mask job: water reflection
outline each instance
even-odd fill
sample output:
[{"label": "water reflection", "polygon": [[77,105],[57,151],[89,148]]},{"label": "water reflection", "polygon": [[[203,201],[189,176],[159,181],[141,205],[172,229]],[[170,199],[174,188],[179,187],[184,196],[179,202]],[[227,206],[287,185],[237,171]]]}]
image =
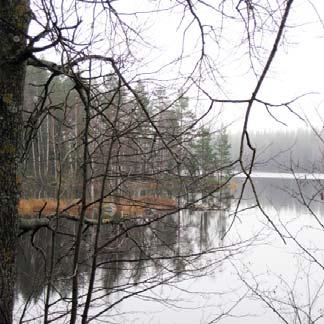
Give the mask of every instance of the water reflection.
[{"label": "water reflection", "polygon": [[[264,208],[273,208],[277,210],[286,209],[305,208],[305,204],[315,211],[323,211],[324,205],[322,198],[324,191],[324,180],[296,179],[284,179],[280,178],[276,179],[275,178],[261,179],[255,178],[253,180],[259,200]],[[251,204],[255,203],[254,194],[250,184],[247,184],[243,197],[243,201],[247,204]],[[240,185],[236,192],[236,199],[240,190]],[[243,179],[237,179],[239,184],[243,183]]]},{"label": "water reflection", "polygon": [[[108,304],[121,300],[129,293],[128,289],[133,289],[142,285],[148,287],[180,280],[186,275],[193,276],[208,266],[199,256],[218,248],[219,244],[215,244],[215,238],[220,242],[226,227],[228,211],[224,207],[221,211],[213,210],[182,210],[175,214],[162,217],[158,214],[159,220],[149,219],[125,219],[115,223],[105,225],[101,230],[97,255],[97,279],[93,297],[97,301],[104,298]],[[26,309],[35,307],[43,298],[51,275],[51,287],[52,295],[51,302],[57,308],[59,304],[69,303],[71,290],[72,264],[74,249],[74,236],[77,230],[77,223],[60,219],[56,233],[44,228],[32,234],[27,234],[20,237],[18,253],[17,304],[21,310],[25,304]],[[84,232],[79,265],[81,285],[86,293],[91,268],[95,227],[87,227]],[[28,319],[29,317],[27,310],[23,315]],[[53,264],[53,273],[51,273],[51,264]],[[34,308],[32,314],[36,317]],[[40,321],[41,315],[39,310]]]},{"label": "water reflection", "polygon": [[[232,200],[228,193],[218,194],[211,200],[200,200],[197,207],[164,217],[147,225],[144,220],[128,220],[104,226],[100,235],[96,281],[93,298],[93,307],[90,318],[94,320],[98,314],[118,315],[117,323],[155,323],[164,322],[209,323],[220,315],[223,323],[244,323],[245,317],[238,316],[234,321],[232,317],[221,316],[232,305],[239,314],[255,314],[246,318],[246,323],[280,323],[272,311],[268,313],[262,302],[256,304],[257,295],[250,289],[262,286],[266,295],[287,304],[285,288],[304,268],[305,255],[299,251],[291,238],[284,232],[288,244],[284,245],[262,214],[245,208],[255,204],[251,187],[247,186],[240,209],[247,209],[239,214],[231,231],[227,233],[239,195],[239,186]],[[44,290],[48,281],[53,241],[55,246],[53,291],[51,301],[54,305],[52,314],[59,309],[61,315],[69,311],[73,246],[76,224],[61,220],[58,232],[53,240],[51,231],[40,229],[34,236],[28,235],[21,236],[18,256],[17,307],[21,315],[23,305],[28,304],[24,319],[32,318],[42,314],[42,306],[35,311],[35,304],[44,305]],[[320,243],[322,234],[313,218],[305,218],[311,208],[319,216],[324,212],[321,197],[322,185],[320,181],[276,179],[254,179],[261,205],[272,216],[282,231],[289,229],[294,237],[307,246],[315,247],[315,241]],[[95,229],[90,227],[85,230],[80,259],[81,293],[86,295],[91,266]],[[182,322],[181,311],[160,314],[154,322],[150,316],[141,314],[136,321],[132,316],[143,308],[141,301],[151,302],[149,312],[154,310],[157,302],[171,310],[176,300],[188,314],[189,308],[182,298],[187,293],[192,301],[192,311]],[[297,283],[291,297],[298,298]],[[315,271],[316,277],[320,282],[324,275]],[[200,307],[206,307],[209,311],[196,311]],[[191,294],[184,282],[190,282]],[[211,206],[215,210],[207,210],[206,206]],[[162,284],[164,290],[155,289]],[[281,296],[272,295],[281,291]],[[130,301],[121,303],[131,296]],[[284,309],[287,314],[292,310]],[[189,199],[200,199],[196,196]],[[321,260],[321,256],[313,251]]]}]

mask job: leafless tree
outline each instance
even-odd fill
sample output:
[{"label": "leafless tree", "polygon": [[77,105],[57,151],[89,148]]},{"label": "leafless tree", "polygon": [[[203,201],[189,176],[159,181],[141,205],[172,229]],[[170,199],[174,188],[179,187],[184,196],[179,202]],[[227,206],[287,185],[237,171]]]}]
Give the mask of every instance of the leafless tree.
[{"label": "leafless tree", "polygon": [[[231,177],[221,176],[230,168],[238,168],[246,176],[233,213],[232,224],[226,224],[222,202],[217,201],[212,204],[220,213],[218,222],[222,238],[227,234],[240,212],[246,187],[251,185],[258,209],[284,242],[287,238],[263,207],[251,175],[257,152],[250,137],[250,114],[256,105],[265,108],[273,119],[272,108],[284,107],[290,110],[296,100],[289,98],[283,103],[270,103],[259,95],[287,29],[289,17],[294,0],[268,1],[147,1],[134,5],[124,1],[74,0],[33,0],[2,0],[0,4],[0,38],[3,44],[0,49],[0,268],[0,323],[12,323],[12,315],[16,274],[16,256],[18,238],[27,234],[30,247],[36,250],[44,272],[28,297],[19,322],[24,321],[33,294],[46,287],[44,312],[27,319],[47,323],[68,318],[70,324],[95,320],[123,301],[161,285],[171,284],[181,279],[180,272],[189,277],[217,267],[228,257],[241,251],[249,242],[243,240],[237,244],[210,246],[208,239],[208,217],[202,213],[200,220],[200,249],[191,244],[183,248],[182,241],[190,241],[186,233],[191,224],[181,216],[200,202],[204,203],[218,191],[227,190]],[[192,147],[199,128],[216,120],[218,116],[214,111],[231,105],[240,105],[245,110],[241,133],[240,149],[235,159],[226,165],[216,164],[201,175],[189,170],[194,154]],[[229,98],[225,84],[221,81],[227,71],[220,68],[222,58],[228,54],[227,33],[237,34],[233,48],[243,54],[242,63],[255,76],[245,98]],[[30,197],[36,198],[33,187],[39,187],[38,196],[50,196],[56,203],[55,213],[46,214],[46,204],[37,210],[38,216],[31,219],[19,218],[18,211],[20,181]],[[160,27],[169,23],[167,37],[177,40],[174,47],[157,59],[157,48],[162,44],[154,31],[154,23]],[[106,297],[121,294],[105,307],[101,304],[99,310],[91,311],[91,306]],[[130,279],[119,283],[120,266]],[[103,288],[95,284],[98,275],[108,284]],[[47,243],[40,241],[41,234],[50,236]],[[68,237],[69,243],[63,247],[63,236]],[[86,286],[82,282],[84,276],[90,276]],[[199,197],[193,197],[196,191],[203,192]],[[215,181],[215,174],[222,175]],[[212,261],[205,256],[213,255]],[[66,293],[66,286],[72,294]]]}]

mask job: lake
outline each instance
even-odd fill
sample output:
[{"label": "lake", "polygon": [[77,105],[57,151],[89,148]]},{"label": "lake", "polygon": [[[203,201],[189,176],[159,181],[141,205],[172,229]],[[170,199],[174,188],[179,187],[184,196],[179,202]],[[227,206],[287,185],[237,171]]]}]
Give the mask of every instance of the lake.
[{"label": "lake", "polygon": [[[241,179],[237,179],[238,185],[233,197],[222,201],[222,210],[183,210],[176,214],[167,216],[145,227],[145,220],[129,220],[119,224],[106,225],[101,232],[96,277],[89,317],[89,323],[169,323],[223,323],[227,324],[324,323],[324,265],[324,221],[323,217],[324,205],[321,199],[322,185],[321,179],[315,180],[309,176],[293,178],[268,176],[254,179],[262,209],[254,207],[256,203],[250,185],[246,189],[237,210]],[[16,322],[43,323],[43,316],[52,247],[51,233],[43,228],[35,236],[27,235],[21,237],[18,256],[18,274],[15,313]],[[50,313],[50,317],[54,323],[68,323],[67,313],[71,306],[71,269],[73,249],[73,234],[76,230],[75,225],[62,220],[56,237]],[[80,261],[80,315],[88,286],[95,228],[85,229]],[[130,229],[126,234],[120,235],[126,228]]]}]

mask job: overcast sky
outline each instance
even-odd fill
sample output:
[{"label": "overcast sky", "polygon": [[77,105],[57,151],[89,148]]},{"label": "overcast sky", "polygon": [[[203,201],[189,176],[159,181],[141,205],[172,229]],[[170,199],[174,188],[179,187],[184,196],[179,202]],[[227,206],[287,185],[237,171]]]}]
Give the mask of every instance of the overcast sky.
[{"label": "overcast sky", "polygon": [[[324,1],[295,0],[288,20],[286,32],[266,80],[258,97],[275,104],[289,101],[302,95],[308,94],[289,107],[302,117],[307,119],[318,128],[323,124],[324,114],[323,100],[324,76],[324,26],[321,15],[324,11]],[[184,75],[191,71],[200,54],[201,45],[198,25],[195,21],[190,25],[191,17],[187,14],[180,26],[181,13],[179,9],[171,12],[138,16],[145,19],[144,33],[151,44],[155,44],[155,49],[149,48],[143,51],[143,64],[139,71],[152,71],[156,68],[160,67],[178,57],[184,44],[184,58],[180,64],[172,64],[158,73],[160,79],[166,79],[178,76],[179,70]],[[257,79],[250,67],[251,65],[246,54],[247,48],[244,44],[240,45],[242,38],[242,25],[230,19],[223,23],[222,36],[217,41],[206,39],[206,51],[213,61],[216,79],[214,80],[209,76],[203,74],[201,86],[214,97],[220,99],[248,99],[256,84]],[[268,114],[263,106],[255,105],[252,111],[250,122],[250,129],[286,129],[286,127],[276,121]],[[233,105],[229,104],[225,106],[218,105],[214,108],[213,116],[218,116],[218,111],[223,112],[216,122],[226,124],[239,119],[244,115],[246,105]],[[271,113],[291,129],[306,127],[306,124],[284,107],[270,109]],[[202,23],[211,24],[217,29],[221,25],[216,20],[220,18],[214,11],[204,9],[200,11]],[[274,33],[264,31],[258,39],[259,43],[266,49],[271,49]],[[263,58],[260,65],[254,60],[257,72],[262,71],[268,52],[260,53]],[[204,110],[207,106],[206,98],[200,97],[198,112]],[[231,129],[240,130],[241,123],[237,121],[232,125]],[[136,9],[145,11],[149,9],[143,0],[143,7]],[[189,93],[195,100],[195,90]],[[134,10],[127,5],[124,10]],[[182,42],[185,29],[185,41]]]},{"label": "overcast sky", "polygon": [[[176,3],[172,1],[128,1],[121,0],[112,2],[121,14],[121,18],[133,27],[144,39],[136,38],[135,34],[130,35],[132,53],[136,59],[126,62],[125,70],[131,80],[146,79],[151,88],[161,83],[166,85],[170,93],[180,86],[188,87],[191,82],[185,82],[200,57],[202,44],[198,24],[188,10],[183,16],[183,7],[179,6],[173,9],[162,11]],[[324,26],[321,15],[324,11],[324,1],[295,0],[288,21],[285,35],[268,75],[257,97],[275,104],[289,101],[307,93],[290,107],[303,117],[308,118],[318,129],[323,124],[324,114],[323,100],[324,74]],[[262,29],[256,33],[256,47],[258,52],[253,61],[256,72],[256,76],[251,68],[246,41],[242,41],[245,36],[242,22],[229,18],[222,19],[221,15],[205,6],[196,8],[202,23],[213,27],[215,31],[215,38],[205,37],[205,51],[209,58],[201,70],[196,70],[193,76],[200,81],[199,85],[215,99],[248,99],[256,84],[258,75],[262,70],[275,36],[273,31],[276,26],[270,19],[263,21]],[[208,118],[214,126],[224,124],[231,124],[231,129],[235,131],[240,130],[247,104],[238,105],[230,104],[216,104]],[[253,107],[249,125],[251,130],[287,128],[270,117],[263,106],[257,104]],[[121,38],[115,37],[114,41],[101,41],[92,50],[105,55],[127,55],[124,47],[116,44],[120,41],[123,45],[123,34],[119,33]],[[305,123],[284,107],[271,109],[271,113],[290,128],[306,127]],[[198,114],[203,114],[209,104],[207,97],[201,94],[197,97],[197,87],[191,87],[187,94],[191,97],[191,106]],[[96,30],[108,28],[104,15],[96,15]],[[93,12],[85,10],[78,12],[85,23],[91,24]],[[225,11],[229,16],[237,12],[234,7],[225,7]],[[277,1],[258,1],[262,3],[275,5]],[[87,27],[83,27],[85,32],[81,36],[86,35]],[[215,1],[205,1],[215,5]],[[161,11],[153,12],[157,7]],[[136,11],[137,15],[128,15]],[[206,67],[206,63],[210,63],[210,67]],[[204,71],[199,77],[199,71]]]}]

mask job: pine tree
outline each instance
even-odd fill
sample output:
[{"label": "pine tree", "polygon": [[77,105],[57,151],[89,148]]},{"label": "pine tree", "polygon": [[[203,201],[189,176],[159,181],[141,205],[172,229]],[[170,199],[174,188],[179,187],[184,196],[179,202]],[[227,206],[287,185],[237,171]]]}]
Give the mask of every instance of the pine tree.
[{"label": "pine tree", "polygon": [[198,134],[198,138],[196,142],[192,145],[193,147],[193,152],[194,158],[192,162],[193,173],[197,173],[197,171],[203,175],[204,175],[213,170],[216,169],[216,165],[218,160],[217,157],[217,153],[214,148],[213,144],[212,135],[209,128],[203,127]]},{"label": "pine tree", "polygon": [[228,135],[226,131],[226,128],[222,128],[219,135],[217,139],[216,149],[217,159],[217,166],[220,171],[219,170],[220,176],[221,179],[224,175],[227,177],[231,175],[232,171],[232,167],[230,166],[231,162],[231,144],[230,144]]}]

